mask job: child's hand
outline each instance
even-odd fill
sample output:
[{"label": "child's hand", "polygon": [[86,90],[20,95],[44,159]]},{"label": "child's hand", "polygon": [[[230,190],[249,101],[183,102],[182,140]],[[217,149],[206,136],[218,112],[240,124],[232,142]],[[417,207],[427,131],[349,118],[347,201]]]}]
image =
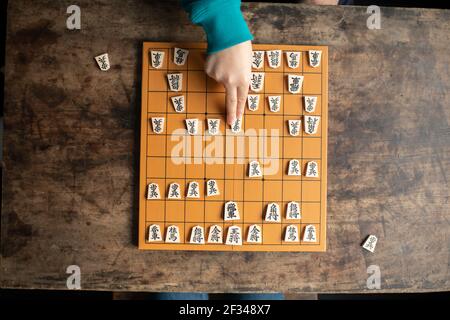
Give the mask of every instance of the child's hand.
[{"label": "child's hand", "polygon": [[218,52],[212,54],[207,57],[205,69],[209,76],[225,86],[226,96],[227,122],[231,125],[236,118],[240,118],[243,114],[249,88],[249,83],[251,75],[251,66],[252,48],[251,41],[246,41]]}]

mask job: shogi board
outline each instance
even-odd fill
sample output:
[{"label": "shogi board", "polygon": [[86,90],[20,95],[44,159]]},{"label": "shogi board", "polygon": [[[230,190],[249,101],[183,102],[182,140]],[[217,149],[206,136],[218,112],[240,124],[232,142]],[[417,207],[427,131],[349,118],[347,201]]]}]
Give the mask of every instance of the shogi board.
[{"label": "shogi board", "polygon": [[[224,87],[205,75],[204,68],[206,44],[202,43],[167,43],[145,42],[143,46],[140,167],[139,210],[139,248],[153,250],[257,251],[295,251],[306,252],[326,250],[327,150],[328,48],[324,46],[275,45],[253,44],[253,50],[283,50],[281,67],[273,69],[269,67],[266,54],[263,67],[252,71],[266,73],[258,110],[251,112],[246,104],[242,130],[246,134],[234,134],[226,128]],[[303,118],[305,114],[303,95],[318,96],[316,109],[313,114],[321,117],[317,134],[309,135],[303,131]],[[259,160],[266,174],[261,178],[248,178],[248,164],[254,154],[246,147],[255,143],[257,139]],[[287,88],[287,74],[299,74],[305,76],[300,94],[290,94]],[[273,202],[280,204],[282,219],[279,223],[266,222],[264,218],[267,205]],[[240,221],[224,221],[224,205],[226,201],[236,201],[240,212]],[[228,228],[233,225],[240,226],[242,235],[242,245],[226,245],[225,240]],[[223,244],[207,244],[208,230],[213,224],[223,227]],[[183,73],[182,91],[172,92],[168,89],[167,73]],[[299,202],[301,209],[301,220],[286,220],[286,206],[289,201]],[[247,243],[248,230],[253,223],[262,227],[262,244]],[[298,244],[284,242],[286,227],[294,223],[298,228],[300,236]],[[207,118],[221,119],[219,137],[208,136],[205,122]],[[205,244],[190,244],[190,235],[192,228],[198,225],[204,228]],[[186,133],[185,119],[198,118],[202,125],[197,136],[191,136]],[[182,66],[175,65],[173,60],[174,48],[189,49],[188,61]],[[180,243],[166,243],[165,238],[168,226],[177,225],[180,231]],[[287,66],[286,51],[301,51],[301,58],[298,68],[292,69]],[[287,175],[288,163],[290,159],[299,159],[303,169],[300,177]],[[216,179],[221,195],[205,197],[205,184],[208,179]],[[161,200],[146,200],[147,185],[156,182],[160,187]],[[302,133],[298,136],[289,136],[288,119],[302,119]],[[198,199],[186,198],[186,189],[191,181],[199,181],[201,193]],[[168,187],[173,181],[181,185],[182,200],[167,199]],[[178,95],[185,95],[185,113],[175,113],[170,97]],[[308,50],[322,50],[321,66],[313,68],[308,63]],[[162,67],[157,69],[152,68],[150,50],[165,51]],[[319,178],[305,178],[306,163],[312,160],[318,162]],[[306,225],[315,225],[317,232],[317,241],[313,243],[302,241]],[[281,95],[281,110],[276,113],[269,111],[267,96]],[[159,134],[152,132],[151,117],[165,117],[164,132]],[[148,242],[149,226],[155,224],[160,226],[162,241]],[[276,129],[277,134],[264,136],[262,129]],[[218,151],[208,153],[208,148],[214,143]],[[207,162],[209,156],[221,159],[215,163]]]}]

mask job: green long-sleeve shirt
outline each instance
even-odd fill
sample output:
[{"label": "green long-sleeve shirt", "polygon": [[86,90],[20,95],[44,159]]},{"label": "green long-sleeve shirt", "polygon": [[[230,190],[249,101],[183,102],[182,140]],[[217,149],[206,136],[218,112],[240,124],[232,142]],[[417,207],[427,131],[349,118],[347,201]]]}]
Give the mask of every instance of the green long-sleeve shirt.
[{"label": "green long-sleeve shirt", "polygon": [[253,38],[240,10],[241,0],[181,0],[184,9],[187,11],[192,22],[203,27],[207,36],[208,48],[208,53],[213,53],[246,41],[254,39]]}]

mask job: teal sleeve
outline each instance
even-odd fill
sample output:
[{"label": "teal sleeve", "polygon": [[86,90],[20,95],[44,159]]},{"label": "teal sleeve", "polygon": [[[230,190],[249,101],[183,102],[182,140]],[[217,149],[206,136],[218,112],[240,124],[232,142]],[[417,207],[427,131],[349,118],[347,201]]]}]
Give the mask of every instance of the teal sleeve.
[{"label": "teal sleeve", "polygon": [[187,11],[192,22],[203,27],[207,36],[208,48],[208,53],[211,54],[243,42],[254,39],[240,10],[241,0],[182,0],[183,8]]}]

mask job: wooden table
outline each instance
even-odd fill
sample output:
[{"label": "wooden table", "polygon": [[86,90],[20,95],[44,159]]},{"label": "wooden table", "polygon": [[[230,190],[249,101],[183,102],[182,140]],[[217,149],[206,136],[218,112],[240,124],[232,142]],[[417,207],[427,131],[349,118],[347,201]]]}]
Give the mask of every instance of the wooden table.
[{"label": "wooden table", "polygon": [[[449,271],[450,233],[449,174],[450,170],[450,54],[450,11],[382,8],[381,31],[366,28],[366,7],[315,7],[300,5],[244,4],[244,11],[257,43],[315,44],[330,46],[330,67],[328,229],[328,251],[324,253],[154,252],[139,251],[136,246],[140,86],[141,41],[202,41],[204,37],[201,28],[191,25],[176,1],[78,1],[81,11],[81,31],[66,30],[66,9],[70,2],[17,0],[9,2],[6,65],[3,204],[1,220],[1,287],[66,289],[66,266],[77,265],[81,268],[81,288],[96,290],[245,292],[280,291],[290,293],[326,292],[372,292],[366,286],[369,265],[380,266],[382,292],[450,291]],[[375,254],[364,251],[359,245],[368,234],[378,235],[379,241]],[[100,72],[93,57],[104,52],[109,52],[112,68],[107,72]]]}]

